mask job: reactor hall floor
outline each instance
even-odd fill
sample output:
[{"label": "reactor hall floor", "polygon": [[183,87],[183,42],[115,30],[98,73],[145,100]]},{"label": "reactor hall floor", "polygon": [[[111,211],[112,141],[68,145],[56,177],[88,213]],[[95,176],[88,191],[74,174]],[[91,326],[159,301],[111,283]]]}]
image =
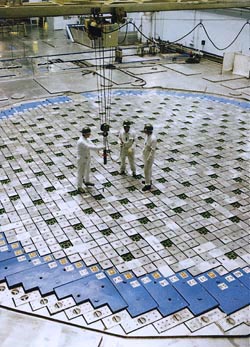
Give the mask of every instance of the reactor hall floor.
[{"label": "reactor hall floor", "polygon": [[[221,65],[204,59],[200,64],[190,65],[181,59],[172,61],[166,55],[138,57],[132,47],[128,49],[122,64],[117,64],[104,75],[92,67],[97,58],[91,50],[64,40],[57,33],[52,45],[47,45],[49,52],[44,51],[45,40],[37,41],[44,53],[31,58],[14,56],[6,48],[5,57],[1,62],[0,100],[0,314],[2,347],[23,346],[91,346],[160,346],[232,346],[238,344],[248,347],[250,287],[249,227],[250,223],[249,152],[249,130],[250,91],[249,80],[241,76],[221,72]],[[109,154],[105,165],[102,155],[92,154],[91,180],[96,184],[81,194],[77,189],[76,145],[82,126],[89,126],[92,130],[91,140],[97,144],[103,144],[103,138],[100,126],[103,119],[111,124],[107,139]],[[132,176],[128,166],[126,175],[119,175],[119,151],[118,134],[124,120],[130,120],[136,133],[136,154],[137,177]],[[142,152],[144,141],[143,127],[145,123],[152,123],[158,140],[151,191],[142,192],[143,164]],[[100,118],[100,106],[103,96],[102,87],[98,85],[97,75],[105,81],[109,95],[108,118]]]}]

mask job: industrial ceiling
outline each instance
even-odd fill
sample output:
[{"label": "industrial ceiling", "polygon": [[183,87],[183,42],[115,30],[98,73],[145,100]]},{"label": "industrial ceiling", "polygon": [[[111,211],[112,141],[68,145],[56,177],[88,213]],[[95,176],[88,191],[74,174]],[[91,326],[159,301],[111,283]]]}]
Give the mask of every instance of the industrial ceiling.
[{"label": "industrial ceiling", "polygon": [[39,17],[69,16],[72,15],[87,15],[91,14],[93,8],[99,8],[101,14],[110,13],[115,8],[122,8],[126,12],[148,12],[163,11],[186,10],[203,10],[216,9],[239,8],[245,8],[250,7],[250,0],[198,0],[167,0],[163,1],[151,0],[142,0],[128,1],[122,0],[118,1],[106,0],[101,1],[89,0],[61,0],[34,2],[25,2],[21,0],[0,0],[0,19],[16,18]]}]

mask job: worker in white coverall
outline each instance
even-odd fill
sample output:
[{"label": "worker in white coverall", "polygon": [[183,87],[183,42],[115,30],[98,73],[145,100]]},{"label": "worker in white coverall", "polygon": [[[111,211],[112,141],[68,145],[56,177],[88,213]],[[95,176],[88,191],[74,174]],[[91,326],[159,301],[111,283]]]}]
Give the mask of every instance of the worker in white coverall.
[{"label": "worker in white coverall", "polygon": [[136,177],[135,156],[135,132],[130,129],[130,121],[124,121],[123,123],[123,127],[120,131],[119,133],[120,151],[120,174],[123,174],[122,175],[126,174],[126,159],[128,158],[133,177],[137,178]]},{"label": "worker in white coverall", "polygon": [[90,150],[98,151],[104,148],[102,147],[104,146],[98,146],[93,143],[89,138],[91,134],[91,131],[89,127],[84,127],[81,132],[81,134],[82,134],[77,143],[77,164],[78,168],[77,183],[78,190],[79,192],[83,192],[82,186],[83,182],[86,186],[94,186],[94,184],[90,182],[89,178],[90,172],[91,155]]},{"label": "worker in white coverall", "polygon": [[146,184],[145,185],[142,189],[142,191],[147,191],[151,189],[152,179],[152,168],[154,161],[155,154],[157,142],[155,135],[153,133],[153,126],[150,124],[146,124],[144,127],[144,132],[146,135],[143,151],[144,170],[144,174],[145,180],[142,182]]}]

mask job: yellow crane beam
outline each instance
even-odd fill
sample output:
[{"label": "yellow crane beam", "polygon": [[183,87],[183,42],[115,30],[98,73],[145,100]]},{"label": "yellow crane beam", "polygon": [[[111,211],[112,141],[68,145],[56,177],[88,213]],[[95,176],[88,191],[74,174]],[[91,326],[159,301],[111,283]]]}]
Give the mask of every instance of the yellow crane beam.
[{"label": "yellow crane beam", "polygon": [[105,0],[101,1],[81,0],[57,0],[45,2],[27,3],[22,3],[22,0],[0,0],[0,19],[11,19],[33,17],[52,17],[59,16],[82,15],[90,15],[92,11],[92,8],[99,8],[101,13],[111,13],[112,9],[122,7],[127,12],[148,12],[163,11],[186,10],[226,9],[229,8],[250,8],[250,0],[198,0],[167,0],[163,1],[151,0],[119,1]]}]

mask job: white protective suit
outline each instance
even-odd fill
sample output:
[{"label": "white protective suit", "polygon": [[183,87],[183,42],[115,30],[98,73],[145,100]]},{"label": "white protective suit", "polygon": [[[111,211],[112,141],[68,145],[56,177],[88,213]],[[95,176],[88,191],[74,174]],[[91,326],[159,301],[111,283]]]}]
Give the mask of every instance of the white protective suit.
[{"label": "white protective suit", "polygon": [[153,165],[156,148],[157,142],[156,138],[154,134],[148,134],[145,139],[143,153],[144,169],[145,185],[151,185],[152,175],[152,167]]},{"label": "white protective suit", "polygon": [[93,150],[98,151],[104,148],[102,147],[104,146],[98,146],[96,145],[90,140],[81,135],[77,143],[77,164],[78,168],[77,185],[78,189],[83,187],[82,186],[83,180],[85,183],[89,183],[90,166],[91,160],[91,155],[90,151]]},{"label": "white protective suit", "polygon": [[119,139],[121,148],[120,155],[121,162],[120,167],[120,171],[121,173],[125,172],[126,166],[126,158],[128,158],[131,170],[134,176],[135,174],[136,176],[135,157],[135,132],[130,130],[126,132],[123,127],[120,131],[119,135]]}]

